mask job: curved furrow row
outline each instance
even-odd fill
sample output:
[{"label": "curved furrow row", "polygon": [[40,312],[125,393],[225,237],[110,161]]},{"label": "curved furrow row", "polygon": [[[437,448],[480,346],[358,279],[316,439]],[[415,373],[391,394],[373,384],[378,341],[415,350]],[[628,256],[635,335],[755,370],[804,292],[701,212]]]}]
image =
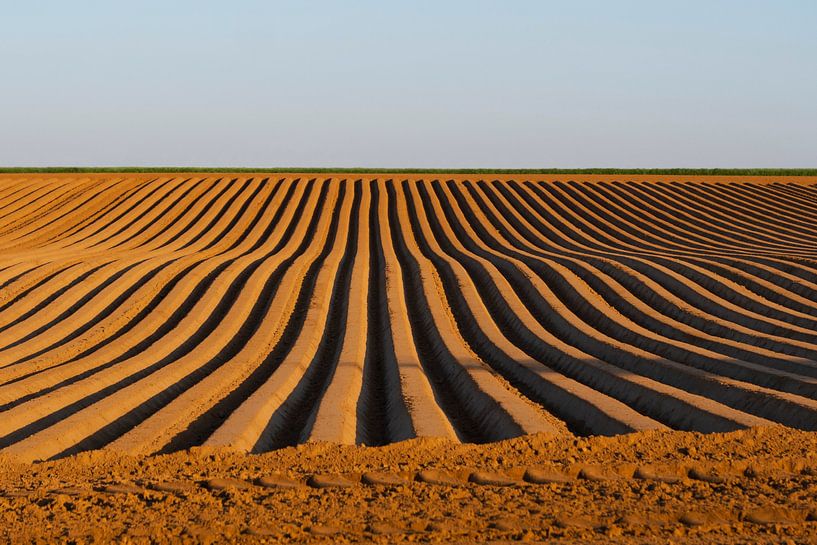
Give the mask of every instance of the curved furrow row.
[{"label": "curved furrow row", "polygon": [[[187,253],[178,251],[167,256],[154,257],[145,260],[128,272],[132,279],[125,278],[117,279],[117,285],[110,285],[102,292],[94,290],[97,300],[94,307],[94,301],[86,303],[84,314],[94,319],[87,321],[81,328],[75,330],[76,320],[64,321],[58,325],[54,325],[47,336],[38,338],[38,345],[33,341],[28,345],[26,358],[30,360],[33,356],[32,351],[47,345],[52,351],[58,348],[62,357],[69,356],[72,349],[63,345],[94,326],[96,334],[102,335],[118,331],[118,325],[127,323],[132,316],[142,311],[143,307],[157,301],[156,296],[157,291],[164,283],[148,282],[154,278],[167,278],[193,263],[218,256],[220,252],[216,251]],[[236,203],[227,203],[224,208],[220,207],[213,208],[210,213],[219,218],[215,228],[207,231],[207,235],[200,244],[204,244],[212,237],[219,236],[219,245],[225,245],[235,238],[236,231],[228,231],[229,226],[225,224],[242,226],[238,221],[240,216],[244,222],[249,221],[245,207],[238,207]],[[73,350],[80,350],[83,346],[96,345],[102,340],[98,336],[92,340],[86,336],[74,343]],[[20,354],[10,355],[5,352],[0,352],[0,361],[20,362]],[[66,336],[55,342],[56,332],[62,330]],[[111,315],[114,320],[101,321]],[[88,309],[94,309],[99,312],[89,312]],[[42,356],[42,352],[38,352],[35,356]],[[113,313],[122,306],[120,312]],[[52,361],[56,354],[51,356]]]},{"label": "curved furrow row", "polygon": [[[26,434],[36,428],[39,432],[23,441],[15,442],[10,451],[35,452],[39,449],[48,449],[53,456],[73,438],[89,439],[85,435],[96,425],[107,420],[117,420],[122,409],[138,402],[161,386],[169,387],[178,374],[194,370],[196,360],[214,354],[225,340],[232,338],[242,321],[233,317],[246,313],[256,299],[252,291],[242,289],[266,259],[272,258],[285,247],[299,227],[298,220],[292,220],[286,230],[277,233],[279,241],[260,255],[257,251],[223,263],[215,270],[216,260],[207,260],[203,264],[211,269],[210,274],[198,283],[195,275],[187,275],[176,287],[176,295],[172,291],[167,298],[184,297],[183,302],[170,308],[179,308],[170,318],[160,304],[146,319],[152,324],[141,323],[139,329],[130,330],[137,338],[147,330],[154,332],[116,360],[114,365],[105,364],[99,372],[45,395],[9,409],[8,413],[24,415],[29,418],[40,415],[40,419],[27,423]],[[304,193],[299,207],[287,211],[292,219],[311,200],[313,205],[318,198],[309,186]],[[56,407],[62,407],[62,412],[71,414],[56,419],[50,411]],[[120,349],[123,343],[107,346],[112,350]],[[76,360],[70,368],[82,369]],[[100,354],[96,353],[89,356],[98,361]],[[102,406],[111,407],[108,412],[101,411]],[[63,433],[65,425],[71,432]],[[6,427],[0,426],[0,434]],[[89,414],[96,417],[86,419]]]},{"label": "curved furrow row", "polygon": [[[80,282],[75,282],[66,294],[64,288],[57,290],[65,295],[58,297],[52,293],[48,293],[45,285],[40,291],[45,297],[47,311],[32,314],[31,309],[23,317],[32,319],[22,322],[18,316],[15,331],[3,331],[0,335],[0,342],[8,348],[17,346],[19,342],[9,343],[4,340],[9,337],[17,338],[21,341],[28,340],[33,333],[23,334],[19,331],[30,331],[39,326],[39,332],[48,331],[50,337],[57,330],[56,323],[79,312],[86,316],[94,316],[102,308],[108,305],[110,298],[133,287],[134,282],[155,270],[153,262],[157,259],[149,260],[150,254],[128,251],[126,259],[120,259],[110,263],[108,267],[99,267],[92,276],[84,279]],[[0,354],[0,362],[15,361],[15,355],[9,356],[5,351]],[[112,286],[125,272],[129,273],[118,282],[122,287]],[[47,318],[51,320],[44,325],[36,323]],[[37,296],[31,295],[25,301],[31,301]],[[71,324],[62,324],[70,329]],[[7,314],[14,314],[11,308]],[[13,310],[20,310],[19,305]]]},{"label": "curved furrow row", "polygon": [[[598,193],[603,194],[617,206],[639,217],[649,212],[651,221],[646,227],[652,229],[652,221],[660,220],[662,225],[673,233],[694,233],[697,237],[713,239],[725,249],[730,245],[735,249],[752,252],[756,249],[758,244],[764,244],[772,248],[777,247],[790,251],[803,243],[796,234],[777,229],[769,229],[765,224],[751,223],[744,228],[726,223],[719,217],[713,217],[708,208],[682,198],[681,192],[677,197],[669,191],[659,192],[653,188],[627,184],[600,184],[587,189],[590,197]],[[809,251],[808,246],[803,246],[803,251]]]},{"label": "curved furrow row", "polygon": [[[542,209],[531,196],[521,192],[522,199],[513,199],[516,207],[534,227],[533,233],[534,243],[538,248],[558,254],[576,256],[597,266],[626,285],[635,293],[641,293],[646,302],[656,305],[670,304],[677,309],[686,310],[686,318],[696,322],[695,317],[710,318],[714,324],[706,329],[724,324],[731,328],[737,326],[751,332],[751,338],[763,338],[769,335],[774,336],[776,342],[797,344],[811,353],[813,345],[808,338],[813,336],[810,331],[792,327],[778,320],[770,320],[762,314],[743,308],[727,299],[728,293],[721,294],[716,291],[711,291],[660,263],[644,257],[624,257],[617,253],[599,251],[571,240],[566,222]],[[674,263],[682,263],[682,258],[673,258]],[[495,199],[495,195],[488,193],[488,199]],[[806,337],[806,342],[800,342],[800,337]],[[502,193],[504,188],[499,187],[497,193]],[[533,187],[535,195],[538,188]]]},{"label": "curved furrow row", "polygon": [[[817,194],[814,190],[814,186],[806,186],[800,187],[795,184],[774,183],[770,184],[768,194],[779,202],[788,203],[795,207],[795,213],[799,213],[796,206],[801,206],[808,207],[817,203]],[[810,215],[814,215],[814,211],[811,211]]]},{"label": "curved furrow row", "polygon": [[[706,378],[699,373],[688,371],[673,362],[655,356],[635,347],[626,345],[581,321],[579,317],[565,307],[556,312],[550,303],[557,300],[555,294],[549,290],[548,286],[520,273],[525,271],[500,258],[488,259],[489,263],[505,276],[509,282],[503,293],[506,300],[512,300],[507,294],[510,289],[516,291],[520,301],[524,301],[533,318],[525,321],[529,323],[534,319],[565,343],[582,346],[598,359],[609,361],[620,367],[688,389],[692,389],[692,381],[696,380],[697,388],[702,395],[711,395],[712,390],[717,388],[718,383],[711,381],[708,385]],[[749,422],[753,419],[737,415],[730,415],[730,411],[724,408],[718,408],[714,411],[735,421]],[[472,245],[472,251],[485,255],[480,249]],[[520,329],[520,326],[510,323],[507,328]],[[460,254],[459,260],[467,263],[468,258]],[[677,394],[675,398],[684,398],[684,394]],[[562,319],[556,319],[557,314]]]},{"label": "curved furrow row", "polygon": [[817,430],[817,194],[813,186],[773,182],[575,182],[568,180],[303,179],[254,176],[122,176],[8,177],[0,189],[0,452],[23,460],[46,459],[102,447],[139,455],[210,445],[259,452],[305,442],[383,445],[414,437],[440,437],[456,441],[487,442],[529,433],[614,435],[638,430],[670,428],[708,432],[778,424]]},{"label": "curved furrow row", "polygon": [[[215,280],[217,275],[239,256],[246,255],[270,237],[287,208],[279,206],[277,214],[268,215],[266,225],[260,221],[263,214],[255,213],[247,228],[251,235],[242,240],[236,240],[216,256],[225,259],[196,260],[178,273],[155,294],[146,307],[122,327],[106,338],[80,344],[80,353],[65,361],[54,356],[4,370],[3,375],[10,388],[6,388],[15,400],[6,404],[7,408],[70,384],[140,354],[154,343],[171,332],[185,314],[189,313],[195,302]],[[169,315],[160,309],[170,301],[176,301],[173,313]],[[292,195],[296,185],[292,184],[281,202],[285,203]],[[272,191],[267,202],[277,202],[271,198],[278,193],[279,183]],[[21,390],[30,392],[27,396],[19,397]],[[70,351],[66,349],[59,349],[59,355]],[[112,331],[112,327],[102,331]]]}]

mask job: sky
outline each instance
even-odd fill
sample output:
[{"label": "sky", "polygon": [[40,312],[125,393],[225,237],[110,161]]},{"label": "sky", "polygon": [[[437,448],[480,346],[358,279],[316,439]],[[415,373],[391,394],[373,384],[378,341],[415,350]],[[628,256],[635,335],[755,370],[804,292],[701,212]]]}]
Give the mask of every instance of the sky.
[{"label": "sky", "polygon": [[0,1],[0,67],[0,166],[146,166],[507,168],[652,167],[817,167],[817,3],[811,0],[565,0],[264,1],[260,0]]}]

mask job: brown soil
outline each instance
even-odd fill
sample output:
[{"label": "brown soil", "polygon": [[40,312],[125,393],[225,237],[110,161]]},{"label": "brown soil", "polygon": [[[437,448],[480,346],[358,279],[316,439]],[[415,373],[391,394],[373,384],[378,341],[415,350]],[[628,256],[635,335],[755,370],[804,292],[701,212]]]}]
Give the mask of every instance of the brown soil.
[{"label": "brown soil", "polygon": [[457,444],[443,439],[415,439],[379,448],[315,443],[253,456],[220,449],[201,448],[162,456],[132,457],[104,451],[88,452],[48,463],[0,465],[0,512],[3,538],[16,542],[222,543],[472,542],[641,543],[817,543],[817,434],[778,427],[719,434],[655,431],[618,436],[577,439],[539,434],[486,445]]},{"label": "brown soil", "polygon": [[492,539],[636,540],[807,540],[812,529],[813,473],[808,457],[817,420],[817,179],[630,176],[445,177],[186,174],[0,175],[0,441],[7,536],[21,540],[74,536],[140,539],[269,539],[468,541]]}]

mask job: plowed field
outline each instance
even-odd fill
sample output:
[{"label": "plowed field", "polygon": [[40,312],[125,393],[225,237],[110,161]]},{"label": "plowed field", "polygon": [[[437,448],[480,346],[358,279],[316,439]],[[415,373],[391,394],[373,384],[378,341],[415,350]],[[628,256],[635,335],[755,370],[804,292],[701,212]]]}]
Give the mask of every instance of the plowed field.
[{"label": "plowed field", "polygon": [[[420,437],[446,445],[495,442],[536,433],[567,445],[576,436],[673,437],[671,430],[711,433],[781,425],[806,431],[817,431],[817,189],[814,180],[684,179],[592,177],[592,181],[451,177],[287,175],[125,175],[3,176],[0,186],[0,456],[15,462],[56,459],[103,448],[112,456],[168,454],[195,448],[261,453],[309,442],[380,446]],[[798,523],[808,525],[804,506]]]}]

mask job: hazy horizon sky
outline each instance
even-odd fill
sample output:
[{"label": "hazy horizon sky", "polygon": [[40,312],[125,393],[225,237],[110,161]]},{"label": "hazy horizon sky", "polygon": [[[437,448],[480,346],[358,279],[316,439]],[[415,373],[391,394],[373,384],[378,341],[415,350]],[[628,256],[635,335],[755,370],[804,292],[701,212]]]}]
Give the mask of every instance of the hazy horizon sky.
[{"label": "hazy horizon sky", "polygon": [[417,1],[413,2],[339,1],[84,1],[3,2],[0,50],[4,76],[0,91],[0,166],[216,166],[573,168],[591,167],[816,167],[817,155],[817,3],[809,0],[615,1]]}]

